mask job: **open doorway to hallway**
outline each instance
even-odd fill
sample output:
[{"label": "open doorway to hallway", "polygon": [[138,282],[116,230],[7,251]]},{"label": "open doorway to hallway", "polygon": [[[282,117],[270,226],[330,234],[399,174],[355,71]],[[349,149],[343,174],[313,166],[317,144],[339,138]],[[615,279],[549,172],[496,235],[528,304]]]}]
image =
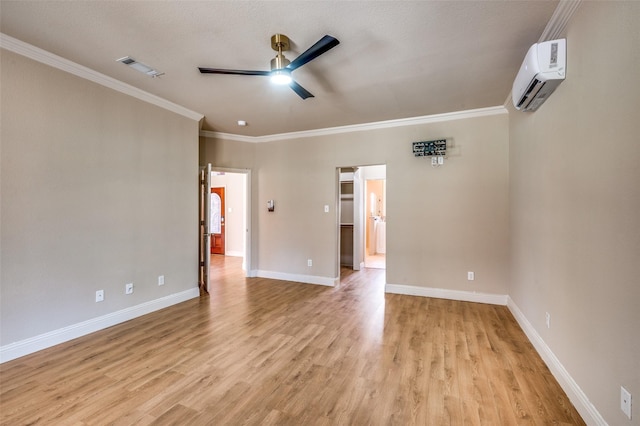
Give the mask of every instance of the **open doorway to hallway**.
[{"label": "open doorway to hallway", "polygon": [[[215,265],[221,261],[213,262],[214,257],[238,258],[242,260],[229,263],[240,266],[247,276],[249,270],[250,224],[249,213],[250,175],[248,170],[232,170],[213,167],[210,180],[212,194],[220,194],[223,199],[218,200],[212,196],[210,212],[212,246],[210,257],[212,268],[212,276],[216,273]],[[214,241],[218,242],[220,247],[216,247]]]},{"label": "open doorway to hallway", "polygon": [[376,165],[374,166],[363,166],[343,167],[338,169],[339,204],[338,202],[339,218],[338,228],[339,252],[338,264],[340,269],[340,276],[344,275],[344,268],[351,270],[359,270],[363,268],[371,268],[386,269],[386,165]]}]

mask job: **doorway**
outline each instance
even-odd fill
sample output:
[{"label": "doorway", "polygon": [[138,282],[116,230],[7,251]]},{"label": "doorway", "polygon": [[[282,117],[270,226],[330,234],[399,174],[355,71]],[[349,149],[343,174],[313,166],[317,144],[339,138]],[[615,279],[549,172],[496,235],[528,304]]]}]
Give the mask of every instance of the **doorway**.
[{"label": "doorway", "polygon": [[374,166],[358,166],[338,168],[338,234],[338,271],[342,272],[346,269],[356,271],[365,268],[386,269],[386,165],[376,165]]},{"label": "doorway", "polygon": [[[210,254],[208,258],[210,265],[214,256],[229,258],[242,258],[241,267],[247,277],[255,276],[251,266],[251,170],[245,169],[236,169],[212,167],[210,175],[209,184],[213,195],[217,188],[222,188],[224,192],[221,205],[221,227],[224,231],[224,238],[222,242],[222,248],[218,254]],[[211,253],[215,253],[213,249],[213,238],[215,234],[215,224],[213,222],[210,229],[212,246]],[[211,275],[215,275],[216,271],[214,263]],[[212,220],[214,212],[212,208],[210,213]],[[232,264],[238,264],[235,260]],[[215,202],[211,200],[212,206]]]}]

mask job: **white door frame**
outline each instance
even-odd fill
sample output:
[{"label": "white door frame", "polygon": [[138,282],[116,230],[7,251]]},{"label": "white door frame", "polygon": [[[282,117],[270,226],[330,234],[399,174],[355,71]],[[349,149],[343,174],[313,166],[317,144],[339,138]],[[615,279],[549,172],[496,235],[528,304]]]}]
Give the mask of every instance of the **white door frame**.
[{"label": "white door frame", "polygon": [[204,204],[202,208],[203,214],[203,232],[200,238],[204,238],[204,244],[201,244],[201,247],[204,251],[201,256],[202,261],[204,262],[203,283],[203,289],[209,294],[210,274],[211,238],[210,233],[210,225],[211,189],[211,180],[210,182],[212,168],[211,163],[208,163],[201,172],[203,176],[202,177],[201,188],[204,193],[202,199]]},{"label": "white door frame", "polygon": [[354,225],[353,238],[353,270],[361,270],[364,266],[364,238],[365,232],[364,228],[365,224],[364,214],[365,216],[364,201],[364,180],[360,166],[354,173],[353,183],[354,187],[354,216],[353,221]]}]

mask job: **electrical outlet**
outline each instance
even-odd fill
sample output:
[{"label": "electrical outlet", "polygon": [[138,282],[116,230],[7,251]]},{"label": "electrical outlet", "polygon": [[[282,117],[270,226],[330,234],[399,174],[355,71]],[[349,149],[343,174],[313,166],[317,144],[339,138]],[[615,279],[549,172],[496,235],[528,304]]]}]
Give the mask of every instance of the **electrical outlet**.
[{"label": "electrical outlet", "polygon": [[329,212],[329,205],[324,205],[324,212],[327,213]]},{"label": "electrical outlet", "polygon": [[96,290],[95,301],[98,302],[102,302],[104,299],[104,290],[98,290],[97,292]]},{"label": "electrical outlet", "polygon": [[632,417],[632,395],[625,388],[621,386],[621,409],[626,416],[627,416],[630,421]]},{"label": "electrical outlet", "polygon": [[444,163],[444,157],[442,156],[438,156],[437,159],[438,165],[443,165]]},{"label": "electrical outlet", "polygon": [[164,285],[165,281],[164,280],[164,275],[160,275],[159,277],[158,275],[158,285],[160,286]]},{"label": "electrical outlet", "polygon": [[134,287],[133,283],[129,283],[125,285],[125,294],[132,294],[134,291]]},{"label": "electrical outlet", "polygon": [[438,165],[438,161],[437,157],[431,157],[431,165],[434,166]]},{"label": "electrical outlet", "polygon": [[546,312],[545,315],[545,320],[547,328],[550,328],[550,323],[551,317],[550,313]]},{"label": "electrical outlet", "polygon": [[470,271],[467,274],[467,278],[470,282],[471,281],[475,280],[475,276],[474,272]]},{"label": "electrical outlet", "polygon": [[307,263],[308,267],[312,267],[313,264],[312,259],[308,259]]}]

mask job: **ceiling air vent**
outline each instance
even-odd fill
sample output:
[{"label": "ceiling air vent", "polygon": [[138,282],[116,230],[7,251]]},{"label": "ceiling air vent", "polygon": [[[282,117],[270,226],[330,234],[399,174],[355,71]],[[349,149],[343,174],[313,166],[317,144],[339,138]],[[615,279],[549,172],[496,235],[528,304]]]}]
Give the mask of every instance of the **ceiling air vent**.
[{"label": "ceiling air vent", "polygon": [[164,75],[164,73],[150,67],[149,66],[137,61],[129,56],[126,56],[116,60],[117,61],[122,63],[138,71],[146,74],[154,78],[159,76]]}]

